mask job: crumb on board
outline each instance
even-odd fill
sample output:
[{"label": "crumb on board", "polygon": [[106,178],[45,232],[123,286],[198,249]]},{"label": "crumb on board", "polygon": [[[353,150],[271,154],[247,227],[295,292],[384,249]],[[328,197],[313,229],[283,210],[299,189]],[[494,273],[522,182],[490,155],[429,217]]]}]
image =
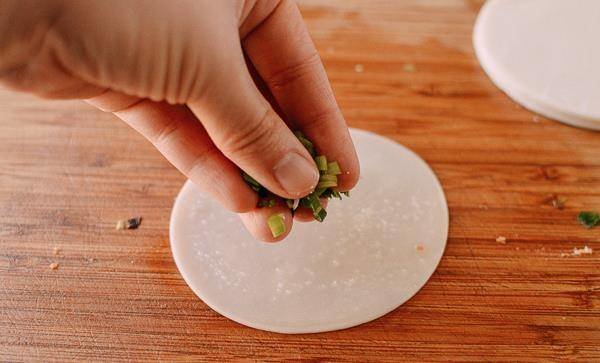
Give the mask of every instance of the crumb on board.
[{"label": "crumb on board", "polygon": [[498,236],[496,239],[496,242],[503,244],[506,244],[506,240],[507,241],[506,237],[502,236]]},{"label": "crumb on board", "polygon": [[490,209],[489,208],[486,204],[479,204],[479,209],[486,210]]},{"label": "crumb on board", "polygon": [[550,200],[551,205],[555,208],[560,210],[564,209],[565,205],[567,199],[563,197],[558,197],[557,195],[553,195],[551,199]]},{"label": "crumb on board", "polygon": [[561,253],[559,257],[577,256],[586,255],[592,255],[593,253],[593,249],[586,245],[582,248],[580,248],[574,247],[571,253]]},{"label": "crumb on board", "polygon": [[126,228],[126,220],[119,220],[118,222],[117,220],[116,229],[118,230],[122,230]]},{"label": "crumb on board", "polygon": [[578,256],[582,255],[587,254],[591,255],[593,252],[592,248],[591,248],[586,245],[582,248],[579,248],[581,249],[575,247],[573,250],[572,255],[574,256]]},{"label": "crumb on board", "polygon": [[56,246],[53,249],[53,255],[55,256],[59,255],[60,251],[61,251],[60,247]]},{"label": "crumb on board", "polygon": [[425,249],[424,245],[419,243],[415,245],[415,250],[418,252],[423,252]]},{"label": "crumb on board", "polygon": [[540,117],[538,115],[534,115],[532,118],[532,121],[535,123],[539,123],[540,121]]},{"label": "crumb on board", "polygon": [[405,63],[403,67],[404,72],[411,73],[416,71],[416,66],[412,63]]},{"label": "crumb on board", "polygon": [[96,261],[96,259],[94,258],[87,258],[87,262],[90,263],[92,263]]},{"label": "crumb on board", "polygon": [[356,64],[354,67],[354,71],[357,73],[361,73],[364,72],[364,65],[360,64]]},{"label": "crumb on board", "polygon": [[142,217],[137,216],[139,217],[133,217],[125,220],[121,220],[117,221],[116,228],[118,230],[133,229],[137,229],[141,223],[142,219]]},{"label": "crumb on board", "polygon": [[60,265],[56,262],[54,262],[50,264],[49,267],[52,270],[57,270],[59,266]]}]

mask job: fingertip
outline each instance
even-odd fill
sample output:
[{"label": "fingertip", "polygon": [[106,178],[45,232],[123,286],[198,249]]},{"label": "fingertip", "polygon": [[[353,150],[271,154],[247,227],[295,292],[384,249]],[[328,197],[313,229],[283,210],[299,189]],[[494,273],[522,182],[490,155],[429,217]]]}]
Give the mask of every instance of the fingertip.
[{"label": "fingertip", "polygon": [[[313,215],[311,210],[308,208],[303,207],[299,207],[295,212],[294,215],[294,219],[295,221],[304,222],[309,222],[316,221]],[[320,201],[323,208],[326,209],[328,204],[328,200],[326,199],[321,198]]]},{"label": "fingertip", "polygon": [[295,212],[293,216],[295,221],[302,222],[309,222],[315,219],[314,218],[312,214],[312,213],[309,209],[305,208],[298,208]]},{"label": "fingertip", "polygon": [[[250,212],[239,214],[245,226],[252,235],[257,239],[264,242],[271,243],[279,242],[286,238],[291,231],[293,223],[291,212],[287,206],[279,199],[276,206],[271,207],[255,208]],[[285,232],[277,237],[274,237],[267,222],[268,218],[275,214],[279,214],[282,216],[285,227]]]},{"label": "fingertip", "polygon": [[337,160],[340,166],[341,173],[338,177],[338,186],[336,189],[341,192],[345,192],[350,190],[354,188],[358,183],[360,178],[360,165],[359,160],[353,145],[352,141],[350,141],[350,146],[342,156]]},{"label": "fingertip", "polygon": [[357,166],[354,170],[343,172],[342,171],[342,175],[338,176],[338,186],[336,189],[340,192],[345,192],[349,191],[354,188],[358,184],[360,177],[360,172]]}]

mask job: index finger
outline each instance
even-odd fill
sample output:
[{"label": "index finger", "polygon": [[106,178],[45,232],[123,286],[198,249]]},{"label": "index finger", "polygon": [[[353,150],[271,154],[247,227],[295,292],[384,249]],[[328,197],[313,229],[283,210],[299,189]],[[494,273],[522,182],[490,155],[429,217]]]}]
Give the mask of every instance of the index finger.
[{"label": "index finger", "polygon": [[337,161],[342,171],[338,179],[338,189],[342,191],[349,190],[357,183],[359,175],[359,162],[345,121],[339,108],[317,51],[309,35],[298,8],[292,1],[282,0],[269,15],[245,36],[243,43],[246,54],[286,115],[288,124],[295,130],[301,130],[313,141],[319,153],[325,155],[327,159]]}]

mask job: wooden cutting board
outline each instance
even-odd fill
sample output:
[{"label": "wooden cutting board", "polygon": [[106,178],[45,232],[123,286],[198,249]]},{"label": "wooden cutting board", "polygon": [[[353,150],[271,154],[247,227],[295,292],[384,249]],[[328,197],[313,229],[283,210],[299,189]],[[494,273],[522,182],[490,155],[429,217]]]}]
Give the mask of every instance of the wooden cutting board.
[{"label": "wooden cutting board", "polygon": [[[169,210],[184,179],[146,140],[115,118],[76,101],[45,101],[5,91],[0,92],[0,361],[143,360],[203,359],[219,361],[247,358],[262,361],[290,358],[343,361],[556,360],[600,361],[600,228],[586,230],[575,220],[579,210],[600,209],[600,133],[573,128],[541,118],[516,105],[492,85],[478,65],[471,46],[471,28],[482,1],[412,1],[304,0],[299,3],[325,64],[343,112],[351,126],[370,130],[394,139],[418,152],[438,174],[447,195],[451,217],[450,237],[444,258],[430,282],[408,303],[376,321],[347,330],[315,335],[282,335],[249,329],[216,314],[194,295],[181,278],[173,262],[168,241]],[[138,231],[115,231],[116,220],[140,214],[144,219]],[[593,255],[571,256],[573,249],[587,246],[593,248]],[[552,207],[552,197],[567,198],[563,210]],[[56,270],[49,269],[51,262],[60,264]],[[495,241],[500,236],[507,238],[505,244]]]}]

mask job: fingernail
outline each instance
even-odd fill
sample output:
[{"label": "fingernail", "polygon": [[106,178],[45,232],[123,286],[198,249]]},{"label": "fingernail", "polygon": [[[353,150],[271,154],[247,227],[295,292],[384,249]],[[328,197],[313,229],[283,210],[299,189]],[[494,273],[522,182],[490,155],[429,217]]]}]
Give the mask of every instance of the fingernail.
[{"label": "fingernail", "polygon": [[318,182],[319,176],[316,166],[297,153],[291,152],[283,157],[277,164],[274,169],[274,175],[276,179],[285,190],[290,194],[296,196],[304,195],[312,191]]}]

